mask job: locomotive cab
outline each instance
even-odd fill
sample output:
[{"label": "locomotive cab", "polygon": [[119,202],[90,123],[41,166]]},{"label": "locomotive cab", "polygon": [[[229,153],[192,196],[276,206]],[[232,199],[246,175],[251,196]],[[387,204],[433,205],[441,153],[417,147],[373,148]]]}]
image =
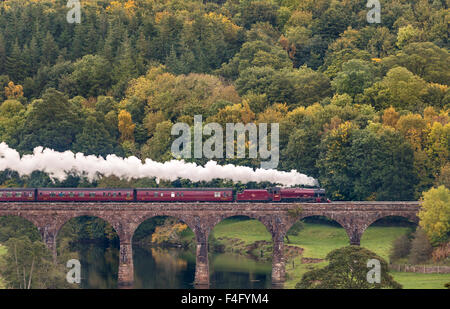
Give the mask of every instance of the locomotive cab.
[{"label": "locomotive cab", "polygon": [[272,201],[277,202],[281,201],[281,189],[278,187],[272,187],[274,188],[269,188],[269,193],[272,198]]},{"label": "locomotive cab", "polygon": [[315,193],[316,202],[322,203],[323,202],[330,202],[330,200],[326,198],[325,194],[325,190],[323,189],[317,189],[316,188]]}]

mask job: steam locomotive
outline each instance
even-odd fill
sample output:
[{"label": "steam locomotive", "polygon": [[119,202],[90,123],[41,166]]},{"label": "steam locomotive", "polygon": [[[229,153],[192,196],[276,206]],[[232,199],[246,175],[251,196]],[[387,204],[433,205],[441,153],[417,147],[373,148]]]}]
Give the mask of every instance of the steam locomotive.
[{"label": "steam locomotive", "polygon": [[125,189],[101,188],[6,188],[0,189],[0,202],[150,202],[234,202],[307,202],[318,203],[331,202],[325,196],[325,190],[318,188],[313,189],[301,188],[281,188],[275,187],[267,189],[248,189],[238,192],[230,188],[147,188]]}]

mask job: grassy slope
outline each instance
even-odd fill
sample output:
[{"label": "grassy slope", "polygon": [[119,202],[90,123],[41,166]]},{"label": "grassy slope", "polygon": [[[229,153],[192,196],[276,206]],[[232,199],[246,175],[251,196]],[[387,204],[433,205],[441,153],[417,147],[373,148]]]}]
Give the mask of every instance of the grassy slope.
[{"label": "grassy slope", "polygon": [[[289,236],[291,245],[299,246],[305,249],[302,256],[312,258],[323,258],[332,250],[348,245],[348,236],[343,228],[327,225],[304,223],[304,229],[296,236]],[[221,222],[215,227],[214,234],[217,239],[222,237],[233,238],[237,238],[248,244],[252,243],[259,240],[271,240],[270,234],[261,223],[255,220],[247,221],[239,221],[234,219],[230,219]],[[408,227],[379,227],[375,226],[367,229],[361,241],[361,245],[383,257],[388,260],[389,252],[392,241],[399,236],[408,231]],[[392,272],[393,277],[406,288],[442,288],[445,283],[450,281],[450,274],[426,274],[406,273]],[[300,257],[288,262],[286,266],[287,275],[286,288],[294,288],[305,272],[317,267],[322,267],[326,265],[326,262],[314,264],[300,264]]]},{"label": "grassy slope", "polygon": [[271,241],[271,236],[263,224],[256,220],[242,221],[237,220],[232,218],[223,221],[216,225],[213,231],[215,237],[218,238],[226,237],[227,238],[234,238],[242,240],[246,244],[250,244],[256,241],[263,240]]}]

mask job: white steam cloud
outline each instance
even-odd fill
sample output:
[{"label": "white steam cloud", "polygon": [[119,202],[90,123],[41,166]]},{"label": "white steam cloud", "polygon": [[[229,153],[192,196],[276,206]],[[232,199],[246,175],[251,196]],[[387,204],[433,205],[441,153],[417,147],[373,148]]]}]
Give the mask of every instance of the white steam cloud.
[{"label": "white steam cloud", "polygon": [[173,160],[163,163],[156,162],[147,158],[143,164],[137,157],[122,158],[112,154],[105,158],[92,155],[86,156],[81,153],[74,153],[70,151],[60,152],[41,147],[36,147],[32,155],[20,155],[15,149],[11,149],[6,143],[0,143],[0,171],[8,169],[18,172],[21,176],[30,174],[34,171],[46,172],[50,177],[61,181],[67,178],[67,173],[71,172],[77,175],[84,176],[93,181],[100,175],[109,176],[113,175],[123,179],[153,177],[160,179],[173,181],[179,178],[190,180],[194,182],[201,181],[210,181],[214,179],[224,179],[242,183],[255,182],[266,182],[277,183],[283,186],[304,185],[314,186],[318,185],[317,181],[313,178],[300,173],[295,170],[288,172],[274,170],[258,169],[254,170],[249,167],[230,165],[219,166],[216,161],[209,161],[204,167],[193,163],[187,163],[181,160]]}]

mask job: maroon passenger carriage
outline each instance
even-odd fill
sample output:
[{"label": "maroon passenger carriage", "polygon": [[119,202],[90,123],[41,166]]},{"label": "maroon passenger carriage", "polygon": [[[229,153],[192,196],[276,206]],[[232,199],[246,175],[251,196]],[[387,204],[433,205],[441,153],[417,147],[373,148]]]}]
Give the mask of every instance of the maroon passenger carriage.
[{"label": "maroon passenger carriage", "polygon": [[28,201],[35,201],[36,191],[36,189],[32,188],[0,188],[0,202],[7,202]]},{"label": "maroon passenger carriage", "polygon": [[37,191],[37,201],[62,202],[121,202],[134,201],[134,190],[130,189],[88,188],[39,188]]},{"label": "maroon passenger carriage", "polygon": [[136,189],[136,201],[139,202],[233,202],[234,198],[233,189],[229,188],[143,188],[139,189]]}]

